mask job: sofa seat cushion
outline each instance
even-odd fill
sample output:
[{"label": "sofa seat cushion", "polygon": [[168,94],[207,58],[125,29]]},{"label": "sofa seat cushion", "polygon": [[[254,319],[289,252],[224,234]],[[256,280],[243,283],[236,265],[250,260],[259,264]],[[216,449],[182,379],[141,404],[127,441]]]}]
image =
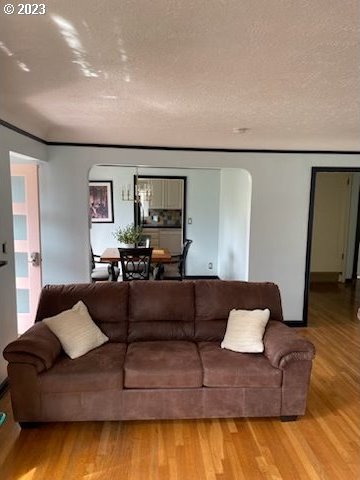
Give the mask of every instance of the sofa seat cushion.
[{"label": "sofa seat cushion", "polygon": [[126,344],[122,343],[107,343],[97,348],[78,358],[72,360],[64,354],[59,359],[52,368],[39,375],[40,388],[42,392],[72,392],[99,391],[119,389],[123,389],[123,370],[126,348]]},{"label": "sofa seat cushion", "polygon": [[194,388],[202,386],[202,368],[196,344],[186,341],[156,341],[136,342],[129,344],[125,360],[125,388]]},{"label": "sofa seat cushion", "polygon": [[200,342],[198,346],[204,373],[204,386],[209,387],[280,387],[282,380],[282,373],[279,369],[272,367],[267,358],[261,353],[243,353],[235,352],[221,348],[220,343],[216,342]]}]

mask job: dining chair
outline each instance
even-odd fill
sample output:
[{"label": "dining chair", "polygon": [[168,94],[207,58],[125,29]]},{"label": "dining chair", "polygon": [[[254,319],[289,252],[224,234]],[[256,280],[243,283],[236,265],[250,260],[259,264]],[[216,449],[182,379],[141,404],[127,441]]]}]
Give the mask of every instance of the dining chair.
[{"label": "dining chair", "polygon": [[[93,253],[92,246],[90,249],[91,273],[91,281],[93,282],[102,281],[117,280],[121,271],[118,267],[114,267],[114,272],[115,278],[112,278],[111,264],[105,264],[100,261],[100,256]],[[96,264],[101,264],[101,267],[97,267]]]},{"label": "dining chair", "polygon": [[158,272],[158,279],[171,280],[183,280],[185,276],[185,268],[186,260],[189,248],[193,241],[189,239],[186,239],[183,244],[182,251],[180,255],[172,255],[170,263],[163,264],[160,272]]},{"label": "dining chair", "polygon": [[120,262],[121,263],[122,277],[123,281],[138,280],[150,280],[151,267],[152,249],[153,248],[139,247],[137,248],[119,248]]}]

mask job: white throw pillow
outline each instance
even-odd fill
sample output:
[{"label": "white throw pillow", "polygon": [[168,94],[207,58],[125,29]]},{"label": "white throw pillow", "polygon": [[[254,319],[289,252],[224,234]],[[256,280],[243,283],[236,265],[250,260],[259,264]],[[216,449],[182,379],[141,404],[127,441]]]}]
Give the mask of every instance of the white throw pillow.
[{"label": "white throw pillow", "polygon": [[269,309],[262,310],[258,309],[254,310],[237,310],[233,309],[230,312],[224,338],[221,344],[221,347],[237,352],[248,353],[256,353],[263,352],[264,348],[263,341],[262,341],[265,329],[270,316],[270,312]]},{"label": "white throw pillow", "polygon": [[88,312],[86,305],[80,300],[69,310],[64,311],[57,315],[52,317],[43,319],[43,321],[48,327],[58,338],[65,352],[73,359],[78,357],[101,345],[109,340],[92,320]]}]

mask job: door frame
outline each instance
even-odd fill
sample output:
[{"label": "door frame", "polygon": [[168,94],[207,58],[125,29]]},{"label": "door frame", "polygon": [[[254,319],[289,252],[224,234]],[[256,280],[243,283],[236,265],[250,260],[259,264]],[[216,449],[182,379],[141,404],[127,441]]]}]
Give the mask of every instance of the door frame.
[{"label": "door frame", "polygon": [[[183,243],[186,239],[186,227],[187,221],[186,223],[187,215],[186,209],[187,203],[187,176],[157,175],[148,175],[143,173],[136,176],[139,179],[143,178],[156,179],[168,179],[183,180],[183,199],[182,206],[183,204],[182,213],[183,213],[182,217],[182,231]],[[136,194],[135,189],[136,175],[134,175],[134,197]],[[134,221],[136,217],[136,206],[134,203]],[[147,168],[152,168],[151,166]]]},{"label": "door frame", "polygon": [[311,259],[312,239],[314,215],[316,179],[316,175],[320,172],[339,173],[360,173],[360,167],[312,167],[311,172],[310,192],[309,203],[307,238],[305,266],[304,298],[303,305],[303,316],[301,326],[308,326],[308,311],[309,301],[310,279],[310,265]]}]

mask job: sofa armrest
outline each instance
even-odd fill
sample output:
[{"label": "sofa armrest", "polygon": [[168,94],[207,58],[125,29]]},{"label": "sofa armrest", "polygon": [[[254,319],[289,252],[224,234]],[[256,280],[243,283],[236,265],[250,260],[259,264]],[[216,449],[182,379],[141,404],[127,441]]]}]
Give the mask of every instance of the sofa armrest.
[{"label": "sofa armrest", "polygon": [[6,346],[3,353],[4,358],[10,363],[22,363],[34,365],[38,373],[50,368],[52,366],[62,350],[61,344],[57,338],[44,323],[39,322],[34,325],[17,339]]},{"label": "sofa armrest", "polygon": [[294,361],[311,361],[315,355],[315,349],[312,343],[299,335],[291,328],[279,321],[269,321],[264,334],[264,353],[274,367],[283,369],[290,363]]}]

